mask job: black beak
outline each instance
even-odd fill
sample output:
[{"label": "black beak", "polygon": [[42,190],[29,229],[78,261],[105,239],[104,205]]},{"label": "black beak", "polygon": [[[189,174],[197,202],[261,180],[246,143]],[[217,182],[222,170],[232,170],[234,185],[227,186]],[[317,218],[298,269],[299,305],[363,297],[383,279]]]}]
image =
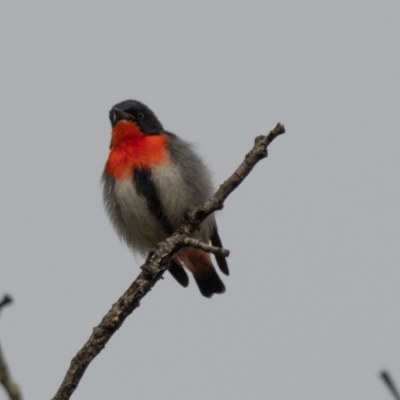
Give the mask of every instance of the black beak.
[{"label": "black beak", "polygon": [[122,120],[126,120],[130,121],[134,120],[134,117],[130,114],[124,111],[114,107],[114,108],[111,109],[110,114],[110,120],[113,128],[115,127],[118,122]]}]

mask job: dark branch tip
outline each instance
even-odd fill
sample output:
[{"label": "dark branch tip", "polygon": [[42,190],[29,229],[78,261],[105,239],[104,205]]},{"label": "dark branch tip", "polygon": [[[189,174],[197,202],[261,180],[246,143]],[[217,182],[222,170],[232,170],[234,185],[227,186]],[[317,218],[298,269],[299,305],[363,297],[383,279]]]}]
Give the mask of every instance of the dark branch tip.
[{"label": "dark branch tip", "polygon": [[387,371],[384,370],[380,372],[380,376],[383,381],[384,381],[388,388],[391,392],[396,400],[400,399],[400,395],[396,386],[388,371]]},{"label": "dark branch tip", "polygon": [[285,132],[285,128],[283,124],[279,123],[278,122],[276,126],[273,131],[273,133],[274,131],[276,135],[284,134]]},{"label": "dark branch tip", "polygon": [[12,303],[13,301],[12,297],[10,295],[6,294],[7,295],[4,295],[2,300],[0,300],[0,308],[4,306]]}]

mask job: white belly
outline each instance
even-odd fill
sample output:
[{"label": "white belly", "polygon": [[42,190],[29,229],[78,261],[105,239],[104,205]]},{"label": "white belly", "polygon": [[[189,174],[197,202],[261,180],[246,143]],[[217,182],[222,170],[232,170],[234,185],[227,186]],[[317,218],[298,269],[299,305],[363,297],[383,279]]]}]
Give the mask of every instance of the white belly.
[{"label": "white belly", "polygon": [[144,254],[155,249],[157,243],[165,239],[167,235],[164,231],[162,226],[155,217],[149,210],[147,204],[146,199],[138,194],[131,180],[117,180],[114,189],[115,200],[118,205],[120,213],[121,225],[118,230],[122,237],[132,249],[140,253]]}]

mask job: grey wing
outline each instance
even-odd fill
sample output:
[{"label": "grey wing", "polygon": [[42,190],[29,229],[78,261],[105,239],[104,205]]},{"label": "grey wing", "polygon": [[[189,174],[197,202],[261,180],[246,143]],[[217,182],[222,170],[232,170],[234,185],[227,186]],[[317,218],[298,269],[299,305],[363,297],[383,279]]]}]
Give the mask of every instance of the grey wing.
[{"label": "grey wing", "polygon": [[[195,153],[190,144],[178,138],[171,133],[172,137],[170,149],[174,159],[180,164],[184,179],[193,192],[193,207],[200,205],[209,199],[214,192],[210,171],[199,156]],[[212,245],[219,247],[223,247],[218,231],[214,216],[212,214],[202,225],[204,239],[210,239]],[[221,256],[216,256],[217,263],[220,269],[224,274],[229,275],[228,265],[225,257]]]},{"label": "grey wing", "polygon": [[[214,188],[212,182],[211,173],[198,154],[193,150],[193,146],[189,143],[179,138],[175,135],[171,133],[166,133],[170,138],[170,146],[169,150],[174,161],[179,167],[188,192],[187,207],[186,211],[202,204],[211,197],[214,192]],[[213,214],[205,220],[201,226],[201,235],[202,239],[209,238],[212,231],[215,225],[215,220]]]},{"label": "grey wing", "polygon": [[167,133],[170,138],[170,152],[173,159],[179,166],[181,169],[183,177],[186,183],[191,189],[193,206],[196,206],[205,202],[213,193],[214,189],[212,183],[211,175],[209,170],[200,157],[193,149],[193,146],[189,143],[179,138],[175,135],[171,133]]}]

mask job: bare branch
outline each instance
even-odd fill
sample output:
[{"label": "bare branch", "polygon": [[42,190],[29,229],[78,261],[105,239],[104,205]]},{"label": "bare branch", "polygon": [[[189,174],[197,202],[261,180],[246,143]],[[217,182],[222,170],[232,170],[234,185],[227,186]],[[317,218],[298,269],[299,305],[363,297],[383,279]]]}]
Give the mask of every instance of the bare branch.
[{"label": "bare branch", "polygon": [[[22,398],[17,384],[13,381],[11,377],[0,346],[0,382],[3,386],[8,395],[10,400],[21,400]],[[2,300],[0,302],[0,312],[4,306],[12,303],[12,298],[8,295],[4,295]]]},{"label": "bare branch", "polygon": [[20,394],[19,388],[17,384],[13,381],[11,377],[0,346],[0,381],[8,395],[10,400],[21,400],[22,398]]},{"label": "bare branch", "polygon": [[387,386],[391,392],[393,396],[396,400],[400,400],[400,396],[399,392],[396,387],[393,380],[390,375],[388,371],[382,371],[380,374],[381,379],[382,379]]},{"label": "bare branch", "polygon": [[267,156],[267,147],[277,136],[283,134],[285,130],[283,125],[279,124],[266,136],[256,137],[254,146],[250,152],[246,155],[245,159],[231,177],[224,182],[213,196],[203,205],[198,207],[189,214],[180,228],[169,238],[158,244],[156,252],[148,258],[142,267],[142,271],[124,294],[117,301],[103,318],[99,325],[95,327],[89,339],[72,360],[66,375],[53,400],[68,400],[77,387],[86,369],[92,360],[99,354],[111,337],[120,327],[124,321],[140,304],[141,299],[146,295],[160,278],[168,267],[171,256],[182,247],[182,238],[188,238],[195,229],[200,225],[203,220],[213,212],[222,208],[225,200],[229,195],[245,178],[252,170],[256,163]]},{"label": "bare branch", "polygon": [[1,311],[3,307],[12,303],[13,301],[12,297],[10,295],[6,294],[7,295],[4,295],[2,300],[0,300],[0,311]]}]

